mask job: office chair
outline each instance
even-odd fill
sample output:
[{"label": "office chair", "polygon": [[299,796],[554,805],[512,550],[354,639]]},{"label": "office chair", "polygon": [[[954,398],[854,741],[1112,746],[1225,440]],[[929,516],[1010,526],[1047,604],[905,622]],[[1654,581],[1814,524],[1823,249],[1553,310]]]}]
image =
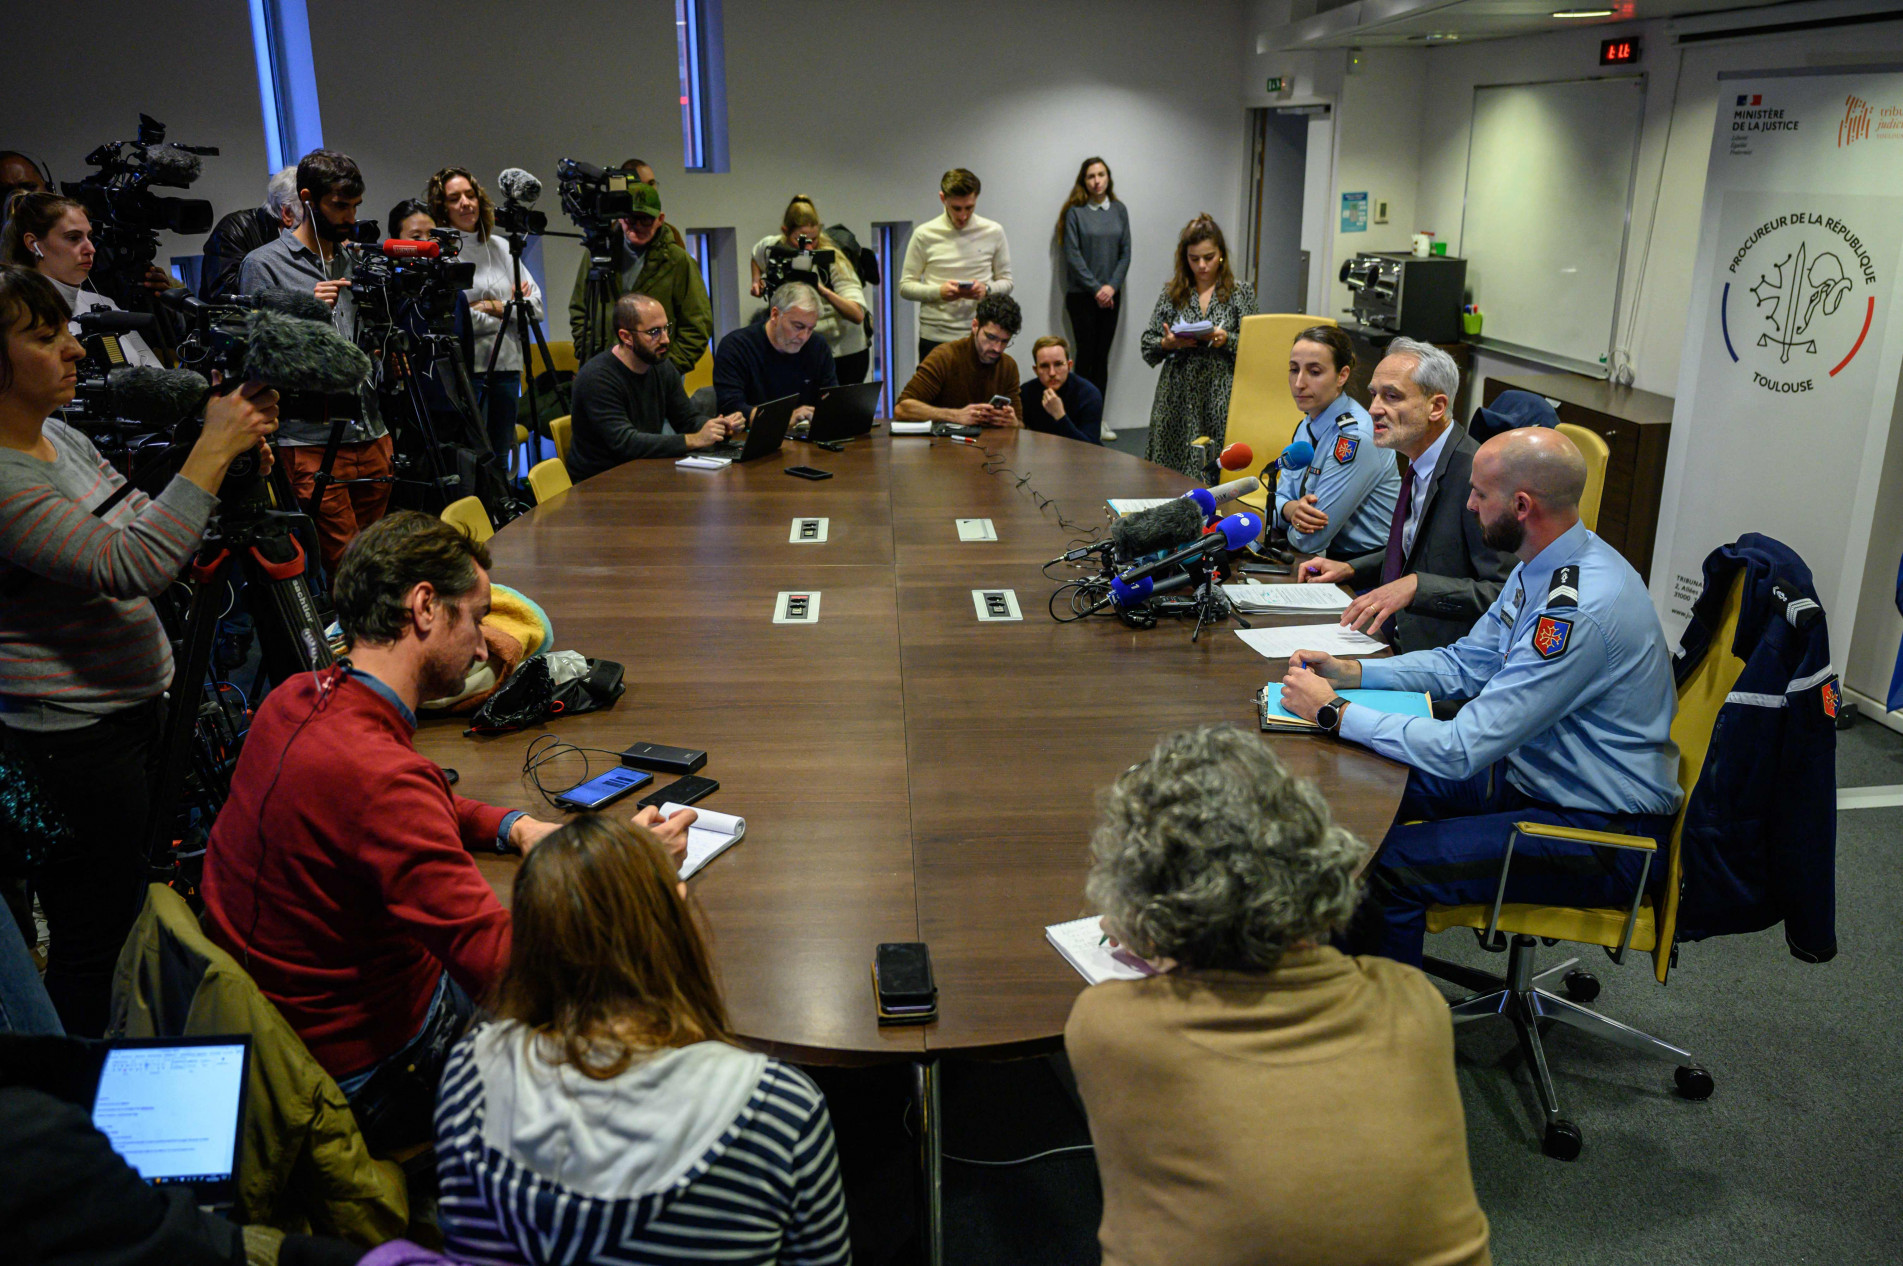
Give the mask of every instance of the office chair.
[{"label": "office chair", "polygon": [[460,498],[446,506],[440,516],[443,521],[457,527],[478,543],[486,542],[494,536],[494,528],[480,499],[473,495]]},{"label": "office chair", "polygon": [[565,463],[568,456],[572,439],[572,415],[563,415],[552,420],[550,424],[550,434],[554,442],[558,457]]},{"label": "office chair", "polygon": [[[1577,1125],[1562,1118],[1538,1025],[1543,1019],[1562,1023],[1644,1053],[1674,1060],[1676,1091],[1687,1100],[1706,1100],[1714,1091],[1713,1078],[1685,1050],[1586,1008],[1601,988],[1590,972],[1575,968],[1576,958],[1536,973],[1533,958],[1539,940],[1567,940],[1604,947],[1617,965],[1631,948],[1653,955],[1656,979],[1663,985],[1673,962],[1681,880],[1680,851],[1686,808],[1704,767],[1718,714],[1745,666],[1731,651],[1741,613],[1743,572],[1733,583],[1705,660],[1680,687],[1671,736],[1680,750],[1679,783],[1684,795],[1662,860],[1655,841],[1642,837],[1527,822],[1516,823],[1501,868],[1501,884],[1492,903],[1428,908],[1428,932],[1464,926],[1478,930],[1483,945],[1499,949],[1501,933],[1510,937],[1505,978],[1432,958],[1423,961],[1428,973],[1478,992],[1451,1006],[1456,1025],[1500,1014],[1512,1021],[1529,1056],[1545,1118],[1542,1151],[1556,1159],[1575,1160],[1583,1144]],[[1629,909],[1583,908],[1502,902],[1515,844],[1521,835],[1563,839],[1648,853],[1647,865]],[[1661,863],[1666,873],[1656,899],[1646,894],[1646,876]],[[1540,987],[1559,975],[1566,998]]]},{"label": "office chair", "polygon": [[572,487],[572,482],[562,458],[544,459],[529,470],[528,481],[538,505],[545,503],[554,497],[566,492]]},{"label": "office chair", "polygon": [[[1297,333],[1317,325],[1336,325],[1331,319],[1304,314],[1256,314],[1242,318],[1225,432],[1225,445],[1238,442],[1247,443],[1254,454],[1253,471],[1239,473],[1256,473],[1288,445],[1303,416],[1288,388],[1288,353]],[[1273,491],[1270,486],[1239,500],[1257,512],[1265,512]]]},{"label": "office chair", "polygon": [[710,345],[692,368],[683,377],[683,390],[691,398],[696,391],[713,384],[713,349]]},{"label": "office chair", "polygon": [[1570,423],[1560,422],[1555,429],[1572,440],[1585,459],[1588,470],[1587,484],[1579,502],[1579,513],[1588,530],[1596,531],[1597,517],[1601,506],[1610,451],[1605,439],[1590,429]]}]

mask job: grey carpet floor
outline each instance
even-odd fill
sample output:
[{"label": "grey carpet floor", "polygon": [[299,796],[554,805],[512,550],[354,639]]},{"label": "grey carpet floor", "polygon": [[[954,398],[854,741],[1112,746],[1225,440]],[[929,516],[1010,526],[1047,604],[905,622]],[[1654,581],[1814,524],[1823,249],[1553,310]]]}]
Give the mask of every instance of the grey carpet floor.
[{"label": "grey carpet floor", "polygon": [[[1456,1053],[1477,1191],[1493,1226],[1493,1258],[1503,1266],[1637,1263],[1736,1266],[1903,1262],[1903,1023],[1896,1011],[1903,989],[1903,807],[1840,812],[1838,840],[1838,957],[1828,964],[1804,964],[1788,955],[1780,930],[1685,945],[1667,986],[1658,986],[1643,955],[1617,968],[1596,948],[1580,955],[1604,986],[1594,1008],[1687,1049],[1714,1074],[1716,1094],[1704,1103],[1687,1102],[1673,1093],[1672,1062],[1648,1059],[1561,1028],[1546,1043],[1564,1113],[1583,1131],[1584,1151],[1572,1164],[1542,1156],[1537,1100],[1510,1024],[1486,1020],[1460,1029]],[[947,1262],[989,1264],[1095,1262],[1094,1225],[1101,1203],[1088,1153],[1071,1152],[1004,1169],[947,1163]],[[972,1158],[1010,1159],[1086,1140],[1085,1127],[1046,1060],[947,1069],[948,1152]],[[1839,786],[1903,785],[1903,737],[1865,721],[1840,735]],[[1469,931],[1430,937],[1430,954],[1499,971],[1505,958],[1482,951]],[[1542,965],[1553,965],[1582,947],[1541,949]]]}]

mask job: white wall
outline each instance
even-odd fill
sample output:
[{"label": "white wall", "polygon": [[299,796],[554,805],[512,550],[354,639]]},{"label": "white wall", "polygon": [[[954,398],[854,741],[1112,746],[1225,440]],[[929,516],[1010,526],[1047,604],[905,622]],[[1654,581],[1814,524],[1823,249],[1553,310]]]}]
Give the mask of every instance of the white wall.
[{"label": "white wall", "polygon": [[[8,5],[4,23],[8,49],[6,73],[0,77],[0,148],[16,149],[50,165],[56,181],[78,181],[93,172],[81,159],[102,142],[135,138],[141,111],[167,125],[167,140],[220,147],[220,155],[203,159],[203,175],[187,190],[157,188],[157,194],[211,200],[217,215],[262,203],[267,175],[261,109],[246,6],[233,0],[174,0],[170,3],[134,5],[101,0],[71,0],[58,4]],[[173,254],[199,254],[204,238],[161,238],[161,265]]]},{"label": "white wall", "polygon": [[[979,210],[1007,227],[1025,326],[1016,351],[1061,324],[1062,294],[1053,287],[1052,227],[1082,157],[1101,152],[1111,165],[1134,224],[1134,263],[1112,363],[1108,418],[1117,428],[1146,425],[1156,377],[1137,356],[1137,338],[1166,275],[1177,232],[1194,214],[1208,210],[1231,232],[1240,229],[1246,126],[1238,88],[1241,4],[1199,3],[1194,23],[1178,7],[1135,0],[1060,0],[1033,6],[978,0],[955,7],[905,0],[878,5],[724,0],[731,173],[713,176],[683,172],[672,4],[550,0],[532,9],[498,0],[472,0],[447,15],[348,0],[311,8],[312,36],[327,144],[356,156],[368,181],[367,213],[379,216],[446,162],[469,166],[488,182],[502,165],[523,165],[544,178],[553,227],[567,227],[554,204],[553,166],[564,155],[610,166],[636,154],[654,163],[669,220],[684,228],[734,227],[742,249],[775,228],[792,193],[812,194],[825,220],[850,225],[868,246],[873,221],[923,221],[938,213],[937,180],[946,167],[969,166],[985,183]],[[578,247],[548,242],[553,332],[560,338]],[[900,351],[899,372],[908,375],[915,359],[909,337]]]}]

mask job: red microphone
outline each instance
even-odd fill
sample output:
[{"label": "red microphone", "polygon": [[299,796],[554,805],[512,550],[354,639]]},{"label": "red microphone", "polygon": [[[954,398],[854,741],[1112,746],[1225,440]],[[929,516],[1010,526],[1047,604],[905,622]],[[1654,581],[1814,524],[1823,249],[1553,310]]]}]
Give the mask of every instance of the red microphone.
[{"label": "red microphone", "polygon": [[441,254],[441,244],[432,240],[386,239],[378,249],[384,256],[394,258],[438,258]]},{"label": "red microphone", "polygon": [[1252,449],[1248,444],[1241,442],[1228,444],[1221,452],[1219,462],[1222,469],[1231,471],[1245,470],[1252,466],[1254,461]]}]

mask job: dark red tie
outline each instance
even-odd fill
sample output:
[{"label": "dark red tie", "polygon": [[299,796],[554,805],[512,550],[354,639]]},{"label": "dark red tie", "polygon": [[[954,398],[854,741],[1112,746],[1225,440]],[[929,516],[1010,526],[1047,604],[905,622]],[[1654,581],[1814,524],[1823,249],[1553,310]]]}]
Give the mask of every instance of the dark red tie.
[{"label": "dark red tie", "polygon": [[1403,545],[1404,527],[1410,513],[1413,493],[1413,482],[1406,463],[1402,463],[1402,487],[1397,503],[1386,546],[1386,552],[1381,575],[1381,584],[1388,584],[1400,578],[1405,568],[1405,551]]}]

